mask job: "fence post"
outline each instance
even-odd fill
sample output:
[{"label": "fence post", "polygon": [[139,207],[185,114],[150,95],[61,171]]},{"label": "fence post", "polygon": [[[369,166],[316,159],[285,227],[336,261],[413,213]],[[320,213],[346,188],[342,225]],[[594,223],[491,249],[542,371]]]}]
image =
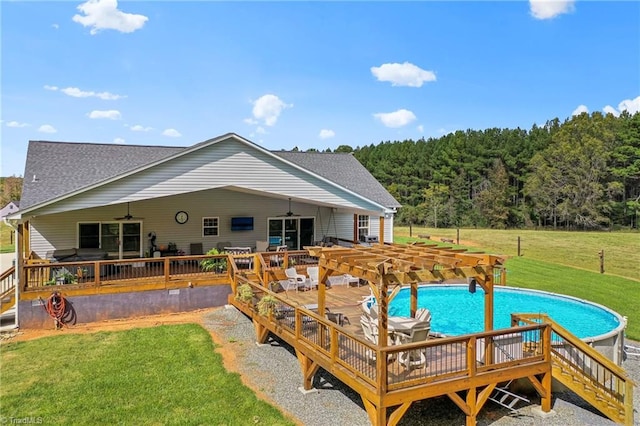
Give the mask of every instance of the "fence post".
[{"label": "fence post", "polygon": [[520,257],[521,255],[521,243],[520,236],[518,236],[517,239],[517,256]]},{"label": "fence post", "polygon": [[603,249],[599,252],[600,266],[600,273],[603,274],[604,274],[605,270],[604,263],[605,256],[604,253],[604,249]]}]

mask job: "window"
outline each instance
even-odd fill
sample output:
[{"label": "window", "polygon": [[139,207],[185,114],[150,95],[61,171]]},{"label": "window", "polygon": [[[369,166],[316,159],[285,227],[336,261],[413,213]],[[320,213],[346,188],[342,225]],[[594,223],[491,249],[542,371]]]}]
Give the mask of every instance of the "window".
[{"label": "window", "polygon": [[203,236],[219,236],[219,217],[203,217]]},{"label": "window", "polygon": [[78,223],[78,248],[99,248],[118,258],[129,257],[138,257],[142,255],[142,222],[136,221],[122,221],[118,222],[94,222]]},{"label": "window", "polygon": [[358,240],[361,241],[365,240],[365,236],[369,235],[369,216],[363,215],[359,215],[358,218]]}]

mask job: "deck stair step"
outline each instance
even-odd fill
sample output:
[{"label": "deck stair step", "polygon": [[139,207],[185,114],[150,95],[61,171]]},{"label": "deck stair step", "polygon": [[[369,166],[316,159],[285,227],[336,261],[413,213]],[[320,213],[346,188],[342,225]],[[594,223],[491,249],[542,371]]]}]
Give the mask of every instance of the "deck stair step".
[{"label": "deck stair step", "polygon": [[520,401],[529,403],[530,401],[526,398],[520,395],[516,394],[512,392],[507,389],[508,383],[506,386],[500,387],[496,387],[491,394],[488,399],[498,404],[499,405],[508,409],[514,414],[517,410],[513,407]]}]

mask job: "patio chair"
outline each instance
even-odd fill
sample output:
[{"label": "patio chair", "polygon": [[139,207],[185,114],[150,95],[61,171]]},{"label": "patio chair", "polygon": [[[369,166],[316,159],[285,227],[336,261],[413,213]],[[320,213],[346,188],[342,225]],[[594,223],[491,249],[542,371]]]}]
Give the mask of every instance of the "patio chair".
[{"label": "patio chair", "polygon": [[310,285],[315,288],[317,288],[319,284],[319,267],[307,267],[307,273],[309,277]]},{"label": "patio chair", "polygon": [[203,248],[203,244],[201,243],[191,243],[190,246],[190,255],[203,255],[204,253]]},{"label": "patio chair", "polygon": [[[240,258],[234,258],[234,262],[239,269],[252,269],[253,265],[253,257],[242,257]],[[229,254],[235,255],[248,254],[252,253],[251,247],[224,247],[224,251]]]},{"label": "patio chair", "polygon": [[[401,329],[396,328],[394,333],[396,340],[396,344],[406,344],[424,341],[428,339],[430,330],[430,324],[424,321],[415,320],[413,324],[408,327]],[[427,363],[425,349],[415,349],[408,351],[399,353],[398,359],[399,363],[409,370],[413,368],[419,368],[426,367]]]},{"label": "patio chair", "polygon": [[[281,255],[274,255],[270,256],[270,265],[272,266],[276,266],[281,267],[284,263],[284,255],[280,254]],[[288,246],[286,245],[281,245],[277,246],[275,251],[278,252],[284,252],[288,250]]]},{"label": "patio chair", "polygon": [[[365,339],[374,344],[374,345],[378,345],[378,340],[379,336],[377,320],[374,320],[366,314],[362,314],[360,320],[361,325],[362,329]],[[376,358],[376,354],[374,351],[367,349],[366,354],[367,360],[371,362],[375,362]],[[388,338],[388,346],[393,345],[395,340],[393,333],[389,333]],[[388,361],[393,361],[397,358],[393,354]]]},{"label": "patio chair", "polygon": [[418,308],[416,311],[415,318],[416,320],[426,322],[430,324],[431,320],[431,314],[429,310],[425,308]]},{"label": "patio chair", "polygon": [[302,291],[310,290],[311,288],[306,276],[302,274],[299,274],[295,268],[292,267],[285,270],[285,274],[287,278],[286,290],[294,289],[297,291],[303,290]]}]

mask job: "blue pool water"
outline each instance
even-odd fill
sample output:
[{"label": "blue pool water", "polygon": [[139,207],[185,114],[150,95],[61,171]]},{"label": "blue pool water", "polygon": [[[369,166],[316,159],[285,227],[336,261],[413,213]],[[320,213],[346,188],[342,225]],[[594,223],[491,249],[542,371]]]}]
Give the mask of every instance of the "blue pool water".
[{"label": "blue pool water", "polygon": [[[610,332],[620,325],[618,317],[611,312],[597,305],[561,295],[512,288],[496,287],[494,291],[494,329],[510,328],[510,313],[546,313],[554,320],[580,338],[594,337]],[[451,286],[430,285],[418,287],[418,307],[428,308],[432,312],[431,330],[450,336],[480,332],[484,330],[484,293],[479,285],[475,294],[469,293],[467,286],[449,285]],[[410,288],[403,288],[391,302],[389,308],[389,316],[409,316],[410,304]]]}]

